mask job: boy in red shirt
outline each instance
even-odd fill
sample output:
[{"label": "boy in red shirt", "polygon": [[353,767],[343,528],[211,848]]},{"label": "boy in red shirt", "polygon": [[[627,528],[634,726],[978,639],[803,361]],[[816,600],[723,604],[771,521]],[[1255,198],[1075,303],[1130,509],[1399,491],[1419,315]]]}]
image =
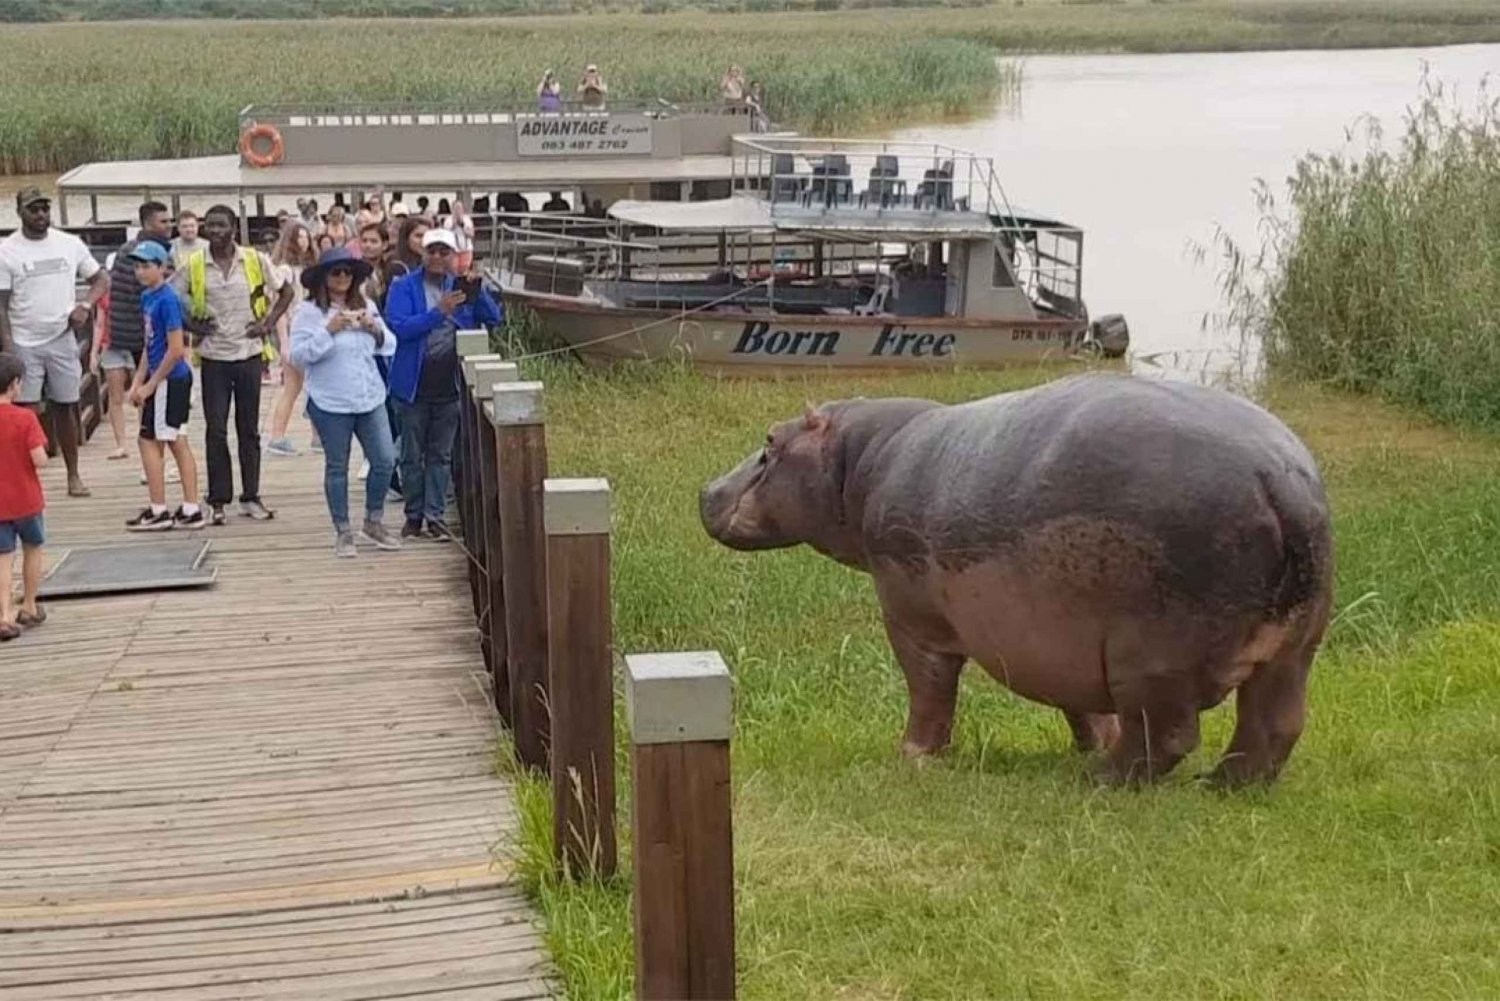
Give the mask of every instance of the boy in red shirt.
[{"label": "boy in red shirt", "polygon": [[[37,471],[47,463],[46,439],[35,413],[16,404],[26,367],[16,355],[0,353],[0,642],[17,638],[23,627],[40,625],[47,617],[36,601],[42,573],[44,495]],[[13,575],[14,557],[18,538],[23,550],[24,597],[18,614],[13,605]]]}]

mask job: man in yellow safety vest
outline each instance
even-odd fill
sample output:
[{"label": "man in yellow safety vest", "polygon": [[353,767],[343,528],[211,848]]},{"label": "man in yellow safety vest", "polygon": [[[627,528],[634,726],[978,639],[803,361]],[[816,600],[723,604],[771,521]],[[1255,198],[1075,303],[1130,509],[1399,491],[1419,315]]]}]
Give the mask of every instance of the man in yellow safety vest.
[{"label": "man in yellow safety vest", "polygon": [[185,325],[195,339],[201,362],[203,408],[205,416],[210,524],[223,525],[225,508],[234,497],[234,479],[228,444],[229,412],[233,404],[241,481],[240,506],[242,515],[258,520],[269,520],[275,514],[262,503],[260,492],[261,447],[258,428],[262,379],[266,362],[262,351],[278,320],[293,303],[294,289],[280,279],[265,253],[236,245],[237,216],[230,208],[220,205],[210,208],[201,221],[208,247],[193,254],[173,276],[173,284],[189,309]]}]

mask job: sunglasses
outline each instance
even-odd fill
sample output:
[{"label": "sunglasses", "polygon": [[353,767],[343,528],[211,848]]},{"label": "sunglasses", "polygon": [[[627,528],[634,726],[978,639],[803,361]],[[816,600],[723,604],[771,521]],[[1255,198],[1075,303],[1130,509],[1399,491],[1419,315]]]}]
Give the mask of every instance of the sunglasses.
[{"label": "sunglasses", "polygon": [[355,275],[352,268],[344,266],[337,266],[330,269],[328,273],[329,277],[342,277],[351,278]]},{"label": "sunglasses", "polygon": [[426,248],[427,253],[441,255],[452,255],[453,249],[443,244],[435,244]]}]

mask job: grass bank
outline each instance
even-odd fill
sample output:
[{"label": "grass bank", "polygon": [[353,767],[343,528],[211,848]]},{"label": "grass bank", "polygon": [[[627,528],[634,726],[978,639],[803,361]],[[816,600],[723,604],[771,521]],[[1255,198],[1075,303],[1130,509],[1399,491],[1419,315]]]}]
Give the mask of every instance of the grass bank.
[{"label": "grass bank", "polygon": [[1415,406],[1444,420],[1500,430],[1500,98],[1484,93],[1468,107],[1457,105],[1431,82],[1396,137],[1371,136],[1372,147],[1362,153],[1303,157],[1291,178],[1285,204],[1275,204],[1268,193],[1260,195],[1269,239],[1257,259],[1233,274],[1236,310],[1248,334],[1262,338],[1271,370]]},{"label": "grass bank", "polygon": [[1216,0],[1085,2],[1030,0],[978,7],[775,13],[785,7],[825,5],[834,0],[738,0],[727,8],[749,10],[465,20],[352,19],[285,22],[98,23],[0,26],[0,173],[56,171],[90,160],[177,156],[230,150],[237,136],[235,115],[246,103],[315,100],[526,100],[545,67],[559,70],[566,81],[588,60],[600,62],[615,93],[661,95],[683,100],[711,97],[724,66],[735,61],[764,83],[773,117],[805,130],[849,132],[884,124],[974,113],[1018,80],[1015,69],[995,65],[996,54],[1071,51],[1168,51],[1421,45],[1500,40],[1500,0]]},{"label": "grass bank", "polygon": [[[719,648],[736,674],[736,726],[733,754],[740,985],[743,998],[1208,997],[1478,997],[1500,993],[1494,930],[1500,923],[1500,659],[1500,489],[1497,440],[1443,429],[1386,405],[1301,386],[1271,389],[1267,400],[1315,449],[1336,509],[1339,615],[1312,675],[1310,725],[1281,783],[1272,789],[1221,797],[1190,784],[1228,739],[1233,711],[1224,706],[1205,717],[1204,747],[1165,787],[1132,794],[1092,789],[1058,714],[1012,697],[979,671],[965,677],[953,750],[939,761],[914,766],[896,753],[905,707],[903,684],[880,628],[869,580],[804,550],[742,555],[714,545],[696,523],[697,488],[758,444],[768,424],[798,411],[807,398],[909,394],[956,401],[1035,382],[1056,372],[983,373],[833,381],[721,382],[666,368],[602,375],[553,366],[539,373],[549,384],[549,447],[554,475],[608,475],[616,492],[615,607],[620,651]],[[576,889],[534,879],[572,998],[626,997],[631,965],[628,898],[620,886]],[[535,786],[523,795],[531,875],[546,856],[547,795]]]}]

